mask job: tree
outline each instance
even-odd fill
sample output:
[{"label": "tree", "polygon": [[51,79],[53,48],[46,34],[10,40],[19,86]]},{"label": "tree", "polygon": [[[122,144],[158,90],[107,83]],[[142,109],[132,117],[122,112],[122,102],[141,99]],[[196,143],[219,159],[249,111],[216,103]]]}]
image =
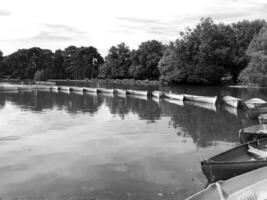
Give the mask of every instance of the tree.
[{"label": "tree", "polygon": [[121,43],[116,46],[112,46],[109,50],[108,54],[105,59],[106,64],[103,67],[105,66],[107,69],[106,71],[110,71],[110,74],[111,78],[118,78],[120,79],[129,77],[129,68],[131,64],[131,52],[128,46],[125,45],[125,43]]},{"label": "tree", "polygon": [[24,79],[33,79],[35,74],[37,70],[49,70],[45,72],[49,74],[49,71],[53,66],[52,57],[52,51],[43,49],[35,47],[33,48],[27,49],[23,49],[19,50],[12,54],[8,56],[4,59],[4,64],[7,69],[7,75],[9,75],[13,78]]},{"label": "tree", "polygon": [[51,78],[54,79],[65,79],[67,78],[66,71],[64,63],[64,60],[63,51],[59,50],[56,50],[53,57],[53,67],[51,73]]},{"label": "tree", "polygon": [[247,50],[247,54],[251,57],[251,59],[247,67],[240,73],[239,78],[240,81],[245,84],[249,84],[263,86],[267,86],[267,27],[263,27],[256,38],[252,40]]},{"label": "tree", "polygon": [[82,47],[78,48],[73,46],[69,46],[71,47],[66,48],[64,54],[64,63],[68,77],[74,79],[93,78],[97,77],[98,72],[100,65],[104,63],[102,56],[98,53],[97,49],[91,46],[89,47]]},{"label": "tree", "polygon": [[160,75],[160,74],[158,67],[157,68],[159,61],[163,54],[164,46],[159,42],[155,40],[145,42],[141,43],[141,44],[137,50],[132,51],[131,60],[131,66],[129,70],[131,76],[135,78],[136,79],[158,79]]},{"label": "tree", "polygon": [[234,47],[234,52],[233,65],[231,68],[231,72],[233,76],[234,79],[236,80],[241,70],[245,68],[248,65],[250,58],[246,53],[246,51],[252,39],[256,36],[257,36],[262,27],[266,26],[266,21],[264,20],[256,20],[252,21],[244,20],[243,21],[231,24],[235,35],[235,40],[233,41]]}]

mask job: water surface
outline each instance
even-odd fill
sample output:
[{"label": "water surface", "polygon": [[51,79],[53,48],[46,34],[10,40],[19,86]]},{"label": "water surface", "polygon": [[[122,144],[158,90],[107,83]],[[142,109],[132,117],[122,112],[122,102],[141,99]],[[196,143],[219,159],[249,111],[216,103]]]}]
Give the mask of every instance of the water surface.
[{"label": "water surface", "polygon": [[[89,199],[134,200],[164,199],[166,200],[183,199],[205,187],[206,180],[201,171],[199,161],[220,152],[239,144],[238,129],[257,123],[257,121],[250,121],[241,112],[221,107],[212,107],[187,103],[176,103],[162,100],[142,98],[134,96],[120,97],[121,96],[71,93],[61,93],[38,91],[30,92],[0,92],[0,197],[4,200],[22,199],[81,200]],[[163,89],[204,95],[232,95],[246,99],[253,97],[265,98],[266,91],[251,89],[241,89],[185,87]]]}]

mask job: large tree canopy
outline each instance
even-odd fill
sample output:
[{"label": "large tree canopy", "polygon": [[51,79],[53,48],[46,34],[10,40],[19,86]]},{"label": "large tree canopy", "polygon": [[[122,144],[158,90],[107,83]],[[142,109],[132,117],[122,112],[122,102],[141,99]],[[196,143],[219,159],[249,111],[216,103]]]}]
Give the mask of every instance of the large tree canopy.
[{"label": "large tree canopy", "polygon": [[129,68],[131,64],[131,52],[128,46],[125,45],[125,43],[121,43],[116,46],[112,46],[109,50],[108,54],[105,59],[105,64],[101,66],[101,70],[99,74],[100,79],[101,78],[118,78],[120,79],[129,77]]},{"label": "large tree canopy", "polygon": [[158,70],[158,65],[159,61],[163,54],[164,47],[163,44],[155,40],[145,42],[141,43],[141,44],[137,50],[132,51],[132,55],[131,57],[132,63],[130,69],[130,74],[133,78],[138,79],[158,79],[160,75],[159,68]]},{"label": "large tree canopy", "polygon": [[[248,59],[245,53],[244,46],[248,47],[248,41],[251,41],[254,35],[258,33],[260,28],[265,25],[265,21],[256,20],[251,22],[245,21],[236,24],[226,25],[221,23],[216,25],[211,18],[205,18],[193,29],[187,28],[185,32],[181,33],[181,38],[179,39],[167,49],[158,66],[161,73],[161,80],[170,83],[192,83],[209,84],[220,83],[222,77],[231,75],[235,81],[239,73],[246,65]],[[248,32],[244,32],[243,27],[247,27]]]},{"label": "large tree canopy", "polygon": [[246,84],[249,84],[263,86],[267,86],[267,27],[263,27],[257,37],[253,40],[251,42],[247,50],[247,54],[251,57],[251,59],[247,67],[240,73],[239,78],[240,81]]}]

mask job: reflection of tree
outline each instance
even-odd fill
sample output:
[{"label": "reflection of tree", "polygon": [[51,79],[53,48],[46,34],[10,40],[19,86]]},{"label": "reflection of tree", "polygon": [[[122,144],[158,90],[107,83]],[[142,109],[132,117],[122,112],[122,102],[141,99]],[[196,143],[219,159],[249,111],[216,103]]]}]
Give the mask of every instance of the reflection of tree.
[{"label": "reflection of tree", "polygon": [[114,97],[108,98],[106,98],[106,104],[109,108],[110,112],[115,115],[116,114],[117,114],[123,119],[125,118],[125,114],[126,116],[129,112],[129,108],[127,104],[126,98],[115,96]]},{"label": "reflection of tree", "polygon": [[141,119],[148,120],[148,122],[154,122],[155,120],[159,120],[161,116],[161,110],[158,103],[155,102],[150,99],[146,100],[135,98],[136,97],[127,96],[127,104],[131,112],[138,114],[138,115],[140,118]]},{"label": "reflection of tree", "polygon": [[224,141],[233,142],[238,141],[238,130],[243,127],[247,125],[248,122],[243,120],[242,118],[238,118],[232,115],[225,112],[216,112],[206,109],[185,104],[183,107],[168,103],[169,102],[162,101],[160,105],[164,114],[166,113],[171,116],[172,124],[174,128],[181,127],[185,135],[188,134],[192,137],[194,142],[201,146],[207,146],[212,141]]},{"label": "reflection of tree", "polygon": [[0,98],[0,105],[4,105],[6,101],[10,101],[14,103],[24,109],[27,109],[35,111],[41,111],[44,109],[51,109],[55,107],[62,109],[66,109],[69,113],[86,112],[92,113],[96,112],[103,102],[103,99],[97,96],[87,95],[82,95],[73,93],[69,94],[61,93],[56,93],[41,91],[35,91],[31,92],[7,93],[1,93]]},{"label": "reflection of tree", "polygon": [[72,93],[68,94],[64,93],[53,93],[53,104],[60,108],[61,109],[65,109],[71,113],[77,113],[78,111],[83,112],[88,112],[92,114],[93,113],[97,111],[102,104],[103,103],[103,99],[97,96],[89,95],[86,94],[84,95]]},{"label": "reflection of tree", "polygon": [[148,120],[148,122],[153,122],[156,120],[160,119],[161,114],[161,110],[158,104],[150,99],[141,99],[140,97],[134,96],[128,96],[124,98],[120,97],[117,97],[107,98],[106,101],[111,113],[113,114],[117,114],[123,119],[127,113],[131,112],[137,114],[140,118],[141,119]]}]

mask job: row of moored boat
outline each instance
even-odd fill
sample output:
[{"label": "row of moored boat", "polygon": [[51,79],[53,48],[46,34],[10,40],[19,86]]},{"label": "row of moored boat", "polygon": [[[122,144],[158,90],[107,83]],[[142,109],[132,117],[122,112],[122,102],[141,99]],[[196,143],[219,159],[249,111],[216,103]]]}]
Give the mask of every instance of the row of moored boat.
[{"label": "row of moored boat", "polygon": [[250,111],[255,116],[261,114],[259,118],[262,124],[251,126],[240,130],[239,134],[241,145],[230,149],[205,160],[201,161],[201,168],[208,181],[208,187],[188,198],[187,200],[202,200],[206,199],[221,200],[252,200],[267,199],[267,132],[266,115],[263,115],[263,108],[266,108],[266,101],[259,99],[251,99],[242,103],[240,98],[237,103],[236,99],[231,98],[227,98],[227,100],[232,100],[233,106],[240,107],[238,106],[244,107]]}]

